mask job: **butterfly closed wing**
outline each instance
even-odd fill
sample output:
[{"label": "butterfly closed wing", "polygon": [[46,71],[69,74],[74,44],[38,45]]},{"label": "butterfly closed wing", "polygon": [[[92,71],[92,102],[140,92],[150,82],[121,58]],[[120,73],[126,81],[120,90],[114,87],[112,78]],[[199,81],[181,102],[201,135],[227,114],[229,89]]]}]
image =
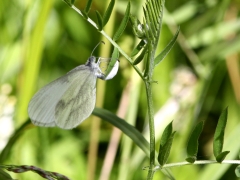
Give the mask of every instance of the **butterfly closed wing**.
[{"label": "butterfly closed wing", "polygon": [[97,68],[92,64],[95,59],[95,57],[92,61],[90,57],[87,65],[81,65],[72,70],[64,76],[57,79],[44,87],[37,92],[31,100],[28,107],[28,111],[30,118],[35,125],[42,126],[50,127],[57,126],[64,129],[71,129],[75,127],[88,117],[89,117],[93,110],[95,105],[96,97],[96,80],[99,73]]},{"label": "butterfly closed wing", "polygon": [[97,78],[104,80],[108,80],[114,77],[118,71],[119,63],[120,62],[116,61],[111,70],[109,74],[103,74],[99,66],[101,59],[100,57],[96,63],[96,57],[92,56],[88,59],[85,65],[81,65],[75,68],[66,74],[66,75],[59,78],[45,86],[36,93],[31,100],[28,107],[28,113],[31,120],[35,125],[39,126],[52,127],[57,126],[63,129],[72,129],[78,125],[88,117],[89,117],[93,110],[95,105],[96,97],[96,82]]}]

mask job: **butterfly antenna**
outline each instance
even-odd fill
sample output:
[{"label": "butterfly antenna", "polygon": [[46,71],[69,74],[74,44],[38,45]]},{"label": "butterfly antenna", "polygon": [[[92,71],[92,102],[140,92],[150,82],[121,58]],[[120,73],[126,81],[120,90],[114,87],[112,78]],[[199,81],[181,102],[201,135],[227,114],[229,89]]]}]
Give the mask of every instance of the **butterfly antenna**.
[{"label": "butterfly antenna", "polygon": [[92,55],[95,50],[100,44],[100,43],[105,44],[105,42],[104,41],[100,41],[94,48],[91,54],[92,57]]}]

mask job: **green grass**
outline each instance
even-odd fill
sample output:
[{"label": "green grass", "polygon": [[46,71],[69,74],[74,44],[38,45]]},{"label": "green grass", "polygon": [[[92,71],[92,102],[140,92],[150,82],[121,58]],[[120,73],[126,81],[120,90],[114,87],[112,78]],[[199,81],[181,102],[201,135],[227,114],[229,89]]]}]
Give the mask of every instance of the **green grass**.
[{"label": "green grass", "polygon": [[[163,18],[164,22],[158,47],[157,54],[161,52],[174,35],[179,25],[181,29],[178,40],[170,52],[154,71],[153,80],[158,82],[152,84],[156,132],[156,147],[158,148],[161,134],[168,123],[173,120],[173,128],[176,132],[168,163],[181,162],[186,158],[186,145],[192,130],[199,121],[205,120],[204,128],[200,137],[198,159],[213,159],[212,144],[213,135],[220,113],[228,106],[228,121],[225,133],[225,143],[223,149],[230,152],[226,159],[237,159],[240,149],[238,140],[239,132],[240,77],[238,56],[240,51],[239,30],[239,15],[233,12],[240,10],[238,1],[204,2],[195,0],[190,3],[182,0],[176,1],[167,0]],[[22,124],[28,120],[27,105],[33,94],[41,87],[71,70],[75,67],[86,62],[96,44],[103,39],[100,33],[61,0],[33,1],[15,1],[2,1],[0,8],[0,88],[7,84],[11,86],[12,92],[4,96],[7,100],[0,100],[0,123],[6,115],[11,117],[15,133]],[[68,131],[57,128],[45,128],[35,127],[30,124],[16,136],[16,141],[10,144],[10,150],[1,160],[0,164],[33,165],[49,171],[54,171],[65,175],[74,180],[89,179],[87,172],[94,173],[96,180],[100,175],[113,127],[107,121],[102,121],[99,127],[99,137],[97,153],[93,157],[96,162],[96,167],[89,170],[88,159],[91,126],[95,121],[91,117],[74,130]],[[138,75],[123,56],[120,56],[120,70],[115,78],[103,85],[105,89],[97,88],[105,95],[101,106],[118,115],[137,128],[149,140],[146,97],[145,88]],[[117,154],[112,167],[108,167],[111,172],[109,179],[133,180],[146,179],[148,172],[141,169],[149,164],[149,158],[127,136],[122,135],[117,150]],[[173,174],[177,180],[183,180],[190,176],[193,180],[208,179],[236,179],[234,172],[235,165],[206,165],[200,166],[188,166],[171,168]],[[115,7],[106,30],[111,37],[117,29],[122,19],[127,6],[127,1],[116,1]],[[138,41],[134,36],[129,22],[123,34],[117,42],[120,47],[129,55]],[[94,51],[95,56],[111,57],[113,46],[105,39],[106,45],[102,45]],[[109,3],[103,4],[94,1],[88,16],[96,21],[95,10],[103,13]],[[131,11],[141,22],[143,16],[141,8],[145,2],[131,1]],[[44,179],[31,172],[18,174],[10,173],[13,178],[27,180]],[[76,1],[74,5],[80,9],[84,9],[86,2]],[[164,179],[164,175],[158,171],[154,174],[154,179]],[[9,106],[14,108],[14,112],[7,115],[4,111]],[[144,63],[139,63],[139,69],[144,68]],[[5,127],[1,126],[0,133],[2,133]],[[1,89],[0,98],[5,93]]]}]

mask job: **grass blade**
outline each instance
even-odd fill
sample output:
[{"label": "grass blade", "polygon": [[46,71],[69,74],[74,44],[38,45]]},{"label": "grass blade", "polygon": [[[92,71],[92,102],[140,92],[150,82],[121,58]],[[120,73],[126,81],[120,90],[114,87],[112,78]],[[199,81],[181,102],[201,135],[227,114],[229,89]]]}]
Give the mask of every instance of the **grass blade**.
[{"label": "grass blade", "polygon": [[109,111],[104,109],[96,108],[95,108],[92,114],[93,114],[107,121],[113,125],[118,128],[125,134],[130,138],[131,138],[136,145],[141,148],[146,155],[147,155],[150,153],[149,148],[149,144],[148,142],[138,130],[133,126],[129,124],[125,121]]},{"label": "grass blade", "polygon": [[28,120],[18,128],[10,138],[8,141],[8,142],[2,151],[1,150],[0,157],[0,162],[4,162],[8,157],[11,153],[10,153],[12,149],[12,148],[16,142],[27,129],[31,126],[32,126],[32,125],[30,121],[31,120]]},{"label": "grass blade", "polygon": [[1,168],[0,170],[0,179],[3,180],[13,180],[11,176],[9,175],[11,174],[9,174],[3,170]]}]

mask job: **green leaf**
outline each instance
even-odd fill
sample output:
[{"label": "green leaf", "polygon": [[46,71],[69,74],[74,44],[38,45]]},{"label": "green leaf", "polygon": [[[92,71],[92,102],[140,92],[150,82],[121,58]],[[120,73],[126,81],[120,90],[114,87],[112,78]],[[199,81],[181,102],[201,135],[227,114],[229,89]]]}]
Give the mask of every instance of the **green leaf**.
[{"label": "green leaf", "polygon": [[123,20],[122,20],[120,25],[118,29],[114,35],[113,38],[114,41],[117,41],[124,31],[127,25],[129,19],[130,13],[130,11],[131,5],[129,0],[128,5],[126,11],[124,15],[124,16]]},{"label": "green leaf", "polygon": [[226,108],[221,114],[219,118],[217,126],[215,131],[213,143],[213,151],[215,158],[222,152],[222,150],[224,142],[224,133],[227,121],[228,112],[228,108]]},{"label": "green leaf", "polygon": [[169,138],[168,137],[167,141],[162,147],[159,151],[158,157],[158,161],[161,166],[162,166],[167,162],[170,152],[172,145],[173,140],[174,138],[175,132],[173,132]]},{"label": "green leaf", "polygon": [[103,22],[101,14],[97,11],[96,11],[98,26],[98,30],[101,31],[102,31],[103,27]]},{"label": "green leaf", "polygon": [[72,7],[73,3],[74,5],[75,0],[63,0],[65,3],[71,7]]},{"label": "green leaf", "polygon": [[160,151],[162,147],[166,144],[169,138],[171,137],[173,127],[172,129],[172,122],[168,124],[168,127],[167,125],[163,132],[160,143],[159,151]]},{"label": "green leaf", "polygon": [[114,48],[111,58],[114,59],[119,59],[119,52],[118,48],[114,47]]},{"label": "green leaf", "polygon": [[104,27],[107,23],[110,17],[113,10],[114,4],[115,4],[115,0],[111,0],[111,2],[110,2],[108,7],[106,11],[103,16],[103,25]]},{"label": "green leaf", "polygon": [[194,163],[196,160],[196,156],[192,156],[191,158],[190,156],[185,159],[185,160],[190,163]]},{"label": "green leaf", "polygon": [[154,60],[154,65],[157,66],[166,56],[170,51],[175,43],[177,39],[179,32],[180,28],[178,28],[178,29],[171,41],[169,43],[164,49]]},{"label": "green leaf", "polygon": [[222,152],[216,157],[216,161],[220,163],[224,160],[227,155],[227,153],[228,155],[230,151],[225,151],[223,152]]},{"label": "green leaf", "polygon": [[163,14],[163,9],[165,2],[165,0],[148,0],[147,2],[146,0],[146,5],[143,9],[144,15],[143,23],[143,27],[148,43],[153,43],[156,48],[156,44],[157,45],[159,39],[161,30]]},{"label": "green leaf", "polygon": [[87,15],[89,12],[92,4],[92,0],[88,0],[86,5],[84,9],[85,14]]},{"label": "green leaf", "polygon": [[169,123],[167,127],[164,130],[161,138],[159,150],[158,159],[159,164],[163,166],[166,162],[169,156],[172,144],[173,139],[175,132],[172,133],[172,123],[173,122]]},{"label": "green leaf", "polygon": [[[161,10],[160,6],[159,6],[157,1],[152,1],[151,4],[151,6],[154,12],[153,11],[153,15],[155,19],[155,24],[162,24],[161,23],[161,19],[160,21],[161,14]],[[154,26],[158,27],[156,25]],[[159,16],[160,14],[160,18]],[[164,5],[164,2],[163,3]]]},{"label": "green leaf", "polygon": [[149,7],[148,9],[149,3],[147,3],[146,8],[147,9],[143,8],[143,9],[146,21],[145,26],[147,25],[148,29],[149,30],[145,29],[145,33],[146,32],[148,31],[148,35],[147,38],[148,36],[148,41],[155,42],[156,38],[155,40],[155,35],[154,35],[156,31],[155,32],[155,27],[153,27],[153,23],[151,19],[150,21],[150,17],[149,17],[151,12],[149,12]]},{"label": "green leaf", "polygon": [[11,174],[9,174],[3,170],[1,168],[0,171],[0,180],[13,180],[11,176],[9,175]]},{"label": "green leaf", "polygon": [[109,111],[104,109],[96,108],[95,108],[92,114],[93,114],[107,121],[111,124],[118,128],[133,141],[136,145],[140,147],[147,156],[149,156],[150,151],[149,148],[149,144],[148,142],[138,130],[133,126],[129,124],[125,121]]},{"label": "green leaf", "polygon": [[114,51],[113,51],[110,63],[108,65],[106,72],[105,73],[107,77],[108,75],[112,70],[116,62],[117,60],[118,62],[119,56],[119,50],[115,47],[114,46]]},{"label": "green leaf", "polygon": [[151,31],[153,32],[153,36],[156,37],[156,35],[158,28],[158,24],[156,18],[157,20],[156,15],[158,14],[155,14],[154,10],[153,12],[153,8],[152,5],[153,1],[148,1],[147,5],[146,6],[147,13],[148,15],[149,21],[147,21],[148,25],[149,23],[151,27]]},{"label": "green leaf", "polygon": [[238,178],[240,178],[240,165],[236,167],[235,172],[235,173]]},{"label": "green leaf", "polygon": [[202,121],[198,123],[194,129],[189,139],[187,147],[187,152],[188,156],[187,159],[186,160],[189,162],[191,162],[187,160],[188,159],[196,159],[197,154],[198,150],[198,140],[203,129],[204,123],[204,121]]},{"label": "green leaf", "polygon": [[133,63],[133,65],[136,65],[142,61],[144,57],[147,52],[148,47],[146,46],[145,46],[141,53],[135,60]]},{"label": "green leaf", "polygon": [[139,53],[142,48],[143,48],[146,43],[144,40],[141,40],[138,44],[133,50],[131,54],[131,58],[132,57]]}]

